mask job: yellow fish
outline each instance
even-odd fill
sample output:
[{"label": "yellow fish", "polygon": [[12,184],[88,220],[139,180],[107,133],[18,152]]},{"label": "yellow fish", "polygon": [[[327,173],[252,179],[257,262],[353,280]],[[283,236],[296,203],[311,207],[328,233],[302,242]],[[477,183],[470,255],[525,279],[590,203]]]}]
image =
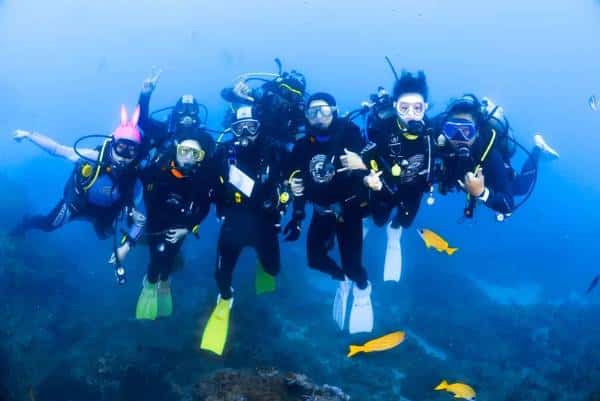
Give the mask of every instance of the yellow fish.
[{"label": "yellow fish", "polygon": [[349,350],[348,357],[352,357],[358,353],[363,352],[367,353],[371,352],[375,352],[388,350],[393,348],[397,346],[404,341],[405,337],[405,333],[401,331],[397,331],[373,340],[369,341],[361,346],[354,345],[350,345]]},{"label": "yellow fish", "polygon": [[445,252],[449,255],[453,255],[459,248],[450,248],[448,242],[443,239],[442,237],[430,230],[426,229],[418,229],[417,231],[425,243],[427,249],[432,247],[439,252]]},{"label": "yellow fish", "polygon": [[463,383],[457,383],[449,384],[445,379],[438,385],[433,389],[439,391],[444,390],[453,394],[455,398],[460,398],[471,401],[475,401],[476,393],[474,389],[468,385]]}]

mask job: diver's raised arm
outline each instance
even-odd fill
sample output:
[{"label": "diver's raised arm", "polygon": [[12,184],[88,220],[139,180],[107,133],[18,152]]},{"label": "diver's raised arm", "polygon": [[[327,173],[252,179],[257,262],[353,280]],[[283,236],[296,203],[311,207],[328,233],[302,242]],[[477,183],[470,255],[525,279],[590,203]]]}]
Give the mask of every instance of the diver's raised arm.
[{"label": "diver's raised arm", "polygon": [[[61,157],[76,163],[80,158],[79,156],[72,147],[63,145],[49,137],[39,133],[16,129],[12,138],[19,142],[25,139],[27,139],[51,155]],[[91,149],[82,149],[78,152],[83,156],[92,159],[97,159],[98,155],[98,151]]]}]

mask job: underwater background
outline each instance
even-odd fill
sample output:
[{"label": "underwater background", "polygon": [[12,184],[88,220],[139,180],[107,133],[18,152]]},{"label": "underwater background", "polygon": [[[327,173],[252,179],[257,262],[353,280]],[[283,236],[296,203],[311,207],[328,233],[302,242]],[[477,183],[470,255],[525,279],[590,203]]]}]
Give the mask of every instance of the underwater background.
[{"label": "underwater background", "polygon": [[[0,0],[0,401],[141,400],[297,400],[268,391],[270,378],[307,375],[314,383],[338,386],[354,400],[445,400],[452,395],[432,390],[443,379],[468,383],[477,390],[479,400],[600,400],[600,291],[585,294],[589,281],[598,273],[600,114],[588,107],[588,97],[600,94],[600,1],[441,1],[262,1],[138,0],[134,1]],[[401,283],[383,283],[384,230],[372,228],[366,237],[364,261],[373,284],[375,328],[371,336],[340,334],[330,316],[336,282],[306,267],[304,235],[298,243],[281,245],[283,267],[277,292],[258,298],[254,293],[255,254],[245,252],[234,275],[236,297],[227,349],[222,359],[198,350],[199,337],[217,296],[213,275],[218,227],[212,213],[202,225],[200,239],[188,239],[184,247],[184,268],[172,277],[175,307],[172,318],[145,323],[134,320],[135,305],[148,260],[146,247],[137,247],[127,262],[129,283],[119,288],[108,260],[113,243],[98,240],[89,225],[75,222],[51,234],[32,232],[22,239],[10,239],[6,234],[25,212],[46,212],[58,201],[72,166],[31,146],[14,142],[11,137],[16,128],[38,131],[69,145],[82,135],[108,133],[117,125],[119,104],[135,105],[143,80],[155,65],[164,71],[151,103],[153,109],[172,105],[182,93],[191,93],[210,108],[209,127],[219,129],[226,107],[218,92],[244,71],[275,72],[274,58],[306,75],[308,92],[330,91],[344,110],[353,110],[381,85],[390,89],[394,79],[383,57],[389,56],[398,69],[425,70],[430,86],[430,116],[442,111],[449,99],[469,92],[490,97],[503,107],[518,139],[528,148],[537,130],[562,154],[560,160],[541,163],[536,189],[527,203],[505,223],[497,223],[493,214],[480,206],[473,220],[459,224],[465,198],[456,194],[437,198],[434,207],[423,205],[414,226],[403,234],[404,273]],[[347,359],[347,347],[396,330],[407,331],[407,340],[394,350]],[[415,229],[422,226],[438,232],[461,250],[451,257],[426,250]],[[252,396],[231,395],[226,388],[252,387]],[[308,394],[306,400],[327,400]]]}]

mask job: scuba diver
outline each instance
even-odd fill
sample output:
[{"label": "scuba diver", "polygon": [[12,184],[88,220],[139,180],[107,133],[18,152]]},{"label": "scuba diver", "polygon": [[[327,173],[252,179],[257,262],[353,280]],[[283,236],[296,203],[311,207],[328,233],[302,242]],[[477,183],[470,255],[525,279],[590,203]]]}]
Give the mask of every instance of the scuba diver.
[{"label": "scuba diver", "polygon": [[209,213],[212,195],[216,180],[209,161],[214,152],[215,142],[209,133],[199,130],[177,130],[169,147],[164,147],[151,158],[140,174],[144,187],[144,196],[147,213],[146,236],[150,254],[150,260],[146,276],[143,281],[143,287],[136,306],[136,318],[153,320],[159,317],[167,317],[172,314],[173,306],[169,278],[175,266],[177,258],[186,236],[191,233],[197,236],[199,225]]},{"label": "scuba diver", "polygon": [[138,102],[141,110],[139,124],[144,133],[144,144],[146,153],[152,149],[156,149],[162,147],[169,148],[177,134],[184,131],[192,131],[202,129],[202,123],[199,109],[203,108],[205,115],[205,120],[207,115],[207,109],[197,101],[193,95],[184,95],[180,97],[174,106],[159,110],[154,113],[170,109],[170,114],[166,122],[152,118],[149,109],[149,105],[151,96],[156,87],[162,71],[158,70],[153,72],[149,77],[144,80],[142,90],[140,94]]},{"label": "scuba diver", "polygon": [[344,166],[353,170],[363,170],[364,184],[371,189],[370,209],[374,223],[380,227],[386,224],[387,242],[384,266],[384,281],[400,281],[402,266],[401,239],[402,229],[410,226],[416,217],[424,193],[428,191],[431,185],[430,172],[432,153],[432,142],[425,114],[428,106],[428,87],[425,74],[421,71],[414,75],[403,70],[400,77],[396,79],[391,97],[380,88],[379,94],[371,96],[374,100],[367,124],[368,137],[370,141],[360,154],[350,153],[343,157]]},{"label": "scuba diver", "polygon": [[66,184],[63,197],[48,215],[26,216],[12,233],[19,234],[31,229],[38,229],[48,232],[53,231],[72,220],[86,220],[92,223],[99,238],[104,239],[115,233],[115,222],[125,209],[132,224],[111,258],[111,262],[120,264],[141,234],[145,221],[141,182],[138,180],[138,163],[142,141],[142,136],[137,126],[140,111],[138,107],[129,121],[126,109],[122,105],[120,125],[102,145],[94,149],[63,146],[49,137],[37,133],[20,130],[15,131],[14,139],[18,141],[28,140],[52,155],[68,159],[76,164],[73,172]]},{"label": "scuba diver", "polygon": [[[294,196],[292,220],[284,228],[285,241],[298,240],[301,229],[301,223],[305,216],[305,202],[313,203],[313,212],[307,236],[307,257],[309,266],[330,275],[340,282],[334,301],[333,317],[340,330],[344,329],[349,294],[352,289],[354,299],[349,318],[349,333],[371,332],[373,328],[373,310],[371,302],[371,288],[366,271],[362,265],[362,219],[368,210],[367,191],[362,185],[362,176],[342,168],[340,157],[346,150],[358,152],[363,148],[364,142],[359,128],[350,120],[339,117],[335,98],[327,93],[315,93],[308,99],[306,109],[307,135],[296,142],[290,156],[290,168],[292,172],[289,179]],[[329,254],[337,237],[341,258],[341,268]]]},{"label": "scuba diver", "polygon": [[[276,139],[291,148],[305,120],[303,111],[306,82],[304,75],[294,70],[287,72],[283,72],[281,62],[277,58],[276,61],[279,70],[277,74],[267,73],[247,73],[238,77],[233,87],[224,88],[221,92],[222,99],[232,104],[234,110],[241,105],[253,105],[255,117],[261,124],[261,135],[266,135]],[[264,82],[260,87],[252,88],[248,85],[253,81]],[[226,120],[226,126],[234,117],[233,112]]]},{"label": "scuba diver", "polygon": [[[467,192],[467,202],[464,211],[464,218],[471,218],[478,200],[497,213],[497,220],[502,221],[526,201],[533,189],[536,180],[538,164],[541,155],[546,154],[557,159],[560,155],[547,144],[540,133],[534,135],[534,148],[529,152],[513,138],[502,108],[497,106],[489,99],[483,98],[481,102],[474,95],[468,94],[450,103],[445,112],[436,118],[435,128],[438,134],[436,145],[435,179],[442,194],[460,188]],[[511,159],[518,146],[529,155],[518,175],[511,165]],[[519,204],[515,204],[514,196],[522,196],[526,197]]]},{"label": "scuba diver", "polygon": [[251,106],[242,106],[236,112],[236,120],[230,125],[230,130],[233,134],[233,139],[219,144],[214,157],[215,170],[219,181],[215,190],[217,215],[222,222],[218,242],[216,270],[215,274],[219,293],[216,306],[205,328],[199,348],[221,355],[227,338],[230,312],[233,302],[232,275],[242,249],[247,246],[254,248],[266,273],[273,279],[280,271],[280,251],[278,237],[280,229],[279,223],[289,197],[283,186],[284,180],[283,157],[286,152],[280,142],[263,135],[261,124],[254,116]]}]

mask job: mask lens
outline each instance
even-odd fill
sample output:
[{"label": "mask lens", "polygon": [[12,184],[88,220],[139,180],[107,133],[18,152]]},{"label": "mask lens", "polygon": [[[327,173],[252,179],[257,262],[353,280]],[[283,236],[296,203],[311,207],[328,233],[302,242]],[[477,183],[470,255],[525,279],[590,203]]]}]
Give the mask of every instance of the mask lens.
[{"label": "mask lens", "polygon": [[253,136],[257,135],[260,124],[257,120],[244,120],[233,123],[231,127],[233,132],[237,136],[241,136],[246,135]]},{"label": "mask lens", "polygon": [[421,116],[424,112],[425,108],[425,104],[422,102],[417,102],[413,103],[407,102],[398,102],[396,107],[397,111],[400,116],[407,116],[412,111],[413,115],[417,116]]},{"label": "mask lens", "polygon": [[443,132],[446,137],[450,140],[463,141],[470,141],[475,137],[477,132],[474,123],[467,120],[463,120],[458,119],[454,120],[450,120],[445,122],[443,126]]},{"label": "mask lens", "polygon": [[187,115],[180,119],[180,125],[184,127],[189,127],[193,126],[194,122],[194,120],[191,116]]},{"label": "mask lens", "polygon": [[311,120],[315,119],[319,116],[324,117],[328,117],[332,116],[335,109],[334,107],[327,105],[320,105],[322,106],[317,106],[308,108],[306,112],[306,117]]},{"label": "mask lens", "polygon": [[121,140],[117,140],[113,147],[114,151],[118,156],[129,159],[134,159],[138,154],[139,148],[139,144],[135,143],[135,142],[123,139],[119,139]]},{"label": "mask lens", "polygon": [[179,157],[183,159],[190,160],[197,162],[201,162],[205,156],[205,152],[201,149],[197,149],[192,147],[181,145],[177,145],[177,152]]}]

